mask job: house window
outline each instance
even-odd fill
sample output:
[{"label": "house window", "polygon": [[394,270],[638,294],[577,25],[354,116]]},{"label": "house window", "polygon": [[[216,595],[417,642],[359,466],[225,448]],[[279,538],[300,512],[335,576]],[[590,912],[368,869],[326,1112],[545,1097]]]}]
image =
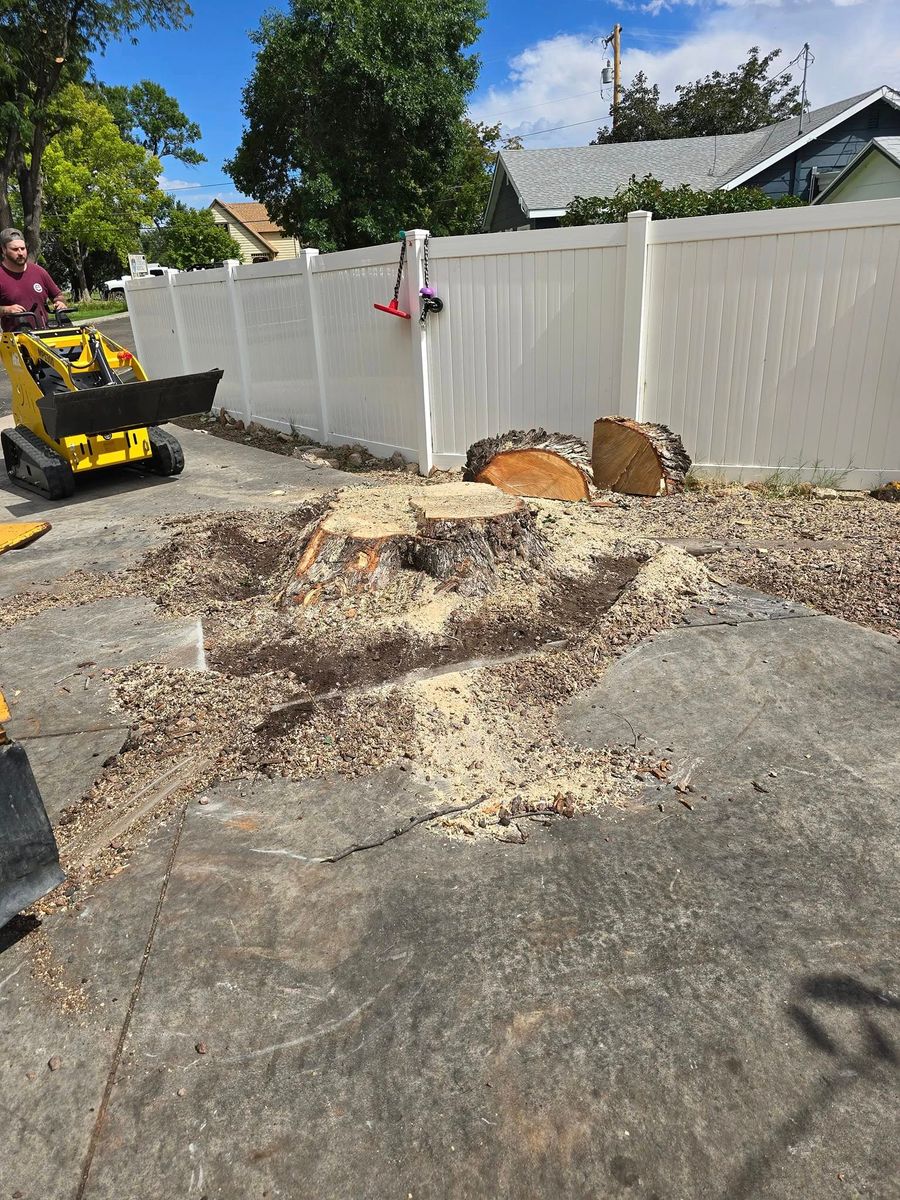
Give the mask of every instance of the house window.
[{"label": "house window", "polygon": [[269,255],[262,253],[257,253],[252,255],[252,263],[256,263],[265,262],[269,261]]}]

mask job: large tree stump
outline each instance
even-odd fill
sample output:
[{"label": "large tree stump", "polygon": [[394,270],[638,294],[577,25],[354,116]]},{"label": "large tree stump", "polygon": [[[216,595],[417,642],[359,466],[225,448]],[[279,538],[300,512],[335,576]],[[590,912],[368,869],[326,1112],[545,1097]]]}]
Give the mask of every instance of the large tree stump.
[{"label": "large tree stump", "polygon": [[692,465],[679,436],[663,425],[640,423],[621,417],[606,417],[595,421],[592,453],[593,475],[596,487],[634,495],[657,496],[683,491],[685,477]]},{"label": "large tree stump", "polygon": [[529,430],[512,430],[498,437],[484,439],[470,445],[463,478],[477,482],[489,483],[508,494],[558,500],[588,500],[592,493],[591,465],[586,443],[579,438],[538,428]]},{"label": "large tree stump", "polygon": [[282,594],[283,603],[310,605],[330,596],[338,598],[356,592],[385,586],[400,570],[412,570],[452,584],[465,594],[481,594],[491,589],[498,561],[539,560],[545,547],[528,507],[519,499],[482,484],[454,483],[442,485],[348,489],[339,493],[329,511],[304,532],[297,567]]}]

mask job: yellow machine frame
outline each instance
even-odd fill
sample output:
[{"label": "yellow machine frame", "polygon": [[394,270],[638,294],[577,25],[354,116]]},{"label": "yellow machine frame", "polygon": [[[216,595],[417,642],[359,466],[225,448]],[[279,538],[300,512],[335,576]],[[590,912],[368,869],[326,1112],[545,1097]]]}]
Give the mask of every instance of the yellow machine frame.
[{"label": "yellow machine frame", "polygon": [[[102,335],[96,328],[68,326],[37,336],[27,331],[7,332],[0,335],[0,358],[12,383],[12,409],[15,425],[29,428],[67,462],[75,473],[146,460],[153,455],[147,426],[89,437],[84,435],[66,436],[55,442],[46,432],[37,403],[43,395],[25,363],[26,354],[34,364],[42,360],[60,375],[68,388],[76,389],[75,377],[96,370],[89,338],[93,337],[111,371],[118,374],[127,370],[131,381],[146,382],[148,377],[135,356],[128,350]],[[59,355],[56,351],[70,352],[77,349],[79,353],[71,358]]]}]

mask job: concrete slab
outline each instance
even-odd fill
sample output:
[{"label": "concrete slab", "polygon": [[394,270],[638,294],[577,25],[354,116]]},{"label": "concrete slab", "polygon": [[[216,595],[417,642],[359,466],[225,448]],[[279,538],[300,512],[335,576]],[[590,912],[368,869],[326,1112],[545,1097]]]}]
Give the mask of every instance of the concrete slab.
[{"label": "concrete slab", "polygon": [[[112,888],[107,886],[63,916],[47,919],[41,928],[20,918],[0,930],[0,1098],[5,1134],[0,1163],[0,1196],[18,1195],[29,1200],[71,1200],[77,1189],[146,948],[175,832],[175,825],[161,830]],[[49,1070],[50,1058],[61,1060],[57,1070]]]},{"label": "concrete slab", "polygon": [[[884,1120],[894,1110],[900,1060],[900,994],[890,965],[897,856],[895,789],[884,734],[898,719],[895,661],[888,640],[825,618],[679,631],[635,652],[634,717],[665,745],[684,743],[707,793],[693,808],[646,806],[537,828],[524,846],[451,842],[421,829],[332,865],[310,862],[325,847],[342,847],[351,825],[373,829],[403,822],[410,795],[392,808],[389,780],[300,787],[276,781],[223,785],[190,809],[133,1025],[132,1055],[122,1061],[84,1195],[94,1200],[134,1194],[315,1197],[614,1197],[795,1200],[889,1194],[898,1145]],[[771,767],[779,773],[765,793],[734,785]],[[671,701],[664,686],[674,669],[694,690]],[[731,691],[717,691],[724,663],[731,663]],[[580,698],[563,722],[578,733]]]},{"label": "concrete slab", "polygon": [[742,622],[735,626],[675,629],[659,635],[612,665],[599,687],[580,694],[563,711],[560,723],[565,734],[586,745],[601,746],[639,739],[639,746],[654,747],[674,762],[671,778],[743,796],[782,793],[804,779],[826,789],[834,772],[887,789],[895,787],[900,767],[900,745],[896,736],[900,690],[900,649],[894,639],[830,617],[818,616],[792,620]]},{"label": "concrete slab", "polygon": [[102,772],[104,762],[119,752],[128,738],[128,726],[120,725],[105,730],[85,732],[77,731],[59,736],[45,736],[23,740],[21,744],[25,749],[46,810],[52,823],[56,823],[64,809],[84,797]]},{"label": "concrete slab", "polygon": [[202,623],[196,618],[161,619],[152,601],[141,598],[109,598],[82,607],[49,609],[0,633],[0,684],[10,708],[9,735],[18,740],[122,724],[120,713],[111,721],[111,705],[102,670],[153,661],[189,670],[205,670]]},{"label": "concrete slab", "polygon": [[161,619],[151,601],[140,598],[114,598],[71,609],[51,609],[0,633],[0,686],[12,714],[6,725],[9,736],[24,745],[51,820],[84,795],[101,772],[104,761],[120,750],[128,735],[128,722],[114,709],[103,670],[151,660],[190,670],[205,669],[202,624],[195,618]]}]

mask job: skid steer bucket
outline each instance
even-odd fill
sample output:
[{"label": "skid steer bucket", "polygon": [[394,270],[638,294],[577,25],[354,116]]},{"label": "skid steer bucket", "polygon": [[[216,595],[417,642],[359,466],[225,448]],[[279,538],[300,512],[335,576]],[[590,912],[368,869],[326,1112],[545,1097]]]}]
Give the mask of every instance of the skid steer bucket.
[{"label": "skid steer bucket", "polygon": [[37,404],[46,432],[53,441],[76,435],[92,436],[140,427],[158,425],[175,418],[210,411],[218,384],[224,373],[220,368],[201,373],[72,391],[60,391],[38,399]]},{"label": "skid steer bucket", "polygon": [[[63,882],[65,877],[60,867],[56,841],[25,751],[20,745],[7,739],[0,723],[0,928],[16,914]],[[0,693],[0,722],[8,713]]]}]

